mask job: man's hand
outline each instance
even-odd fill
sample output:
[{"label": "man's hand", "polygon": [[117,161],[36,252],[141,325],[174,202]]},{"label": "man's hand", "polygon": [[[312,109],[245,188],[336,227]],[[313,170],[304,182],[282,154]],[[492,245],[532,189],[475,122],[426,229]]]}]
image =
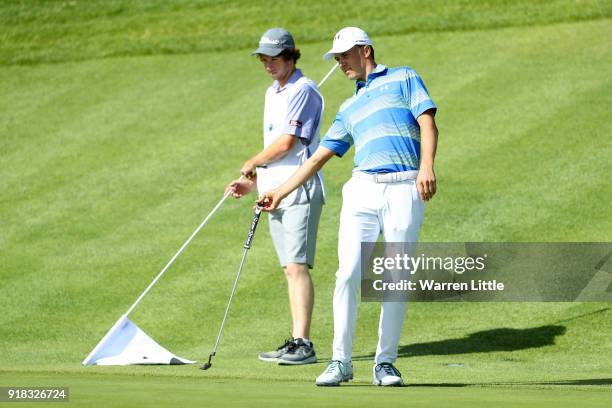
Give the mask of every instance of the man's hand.
[{"label": "man's hand", "polygon": [[432,167],[425,167],[420,169],[417,177],[416,182],[417,187],[421,200],[425,202],[429,201],[436,193],[436,180],[434,171]]},{"label": "man's hand", "polygon": [[238,179],[231,182],[226,188],[225,193],[227,194],[230,190],[234,198],[238,199],[248,194],[254,190],[257,184],[251,179],[246,179],[244,176]]},{"label": "man's hand", "polygon": [[270,191],[267,191],[260,196],[257,202],[258,205],[261,206],[263,211],[269,212],[274,210],[279,206],[280,202],[284,197],[281,197],[280,193],[278,188]]},{"label": "man's hand", "polygon": [[256,166],[253,161],[249,160],[247,160],[243,165],[241,169],[240,170],[240,174],[247,178],[252,179],[255,174]]},{"label": "man's hand", "polygon": [[429,201],[433,197],[436,192],[436,177],[433,169],[435,156],[437,147],[438,131],[436,126],[434,117],[435,113],[435,109],[428,109],[416,119],[420,127],[421,137],[421,158],[419,172],[416,181],[418,191],[421,199],[425,202]]}]

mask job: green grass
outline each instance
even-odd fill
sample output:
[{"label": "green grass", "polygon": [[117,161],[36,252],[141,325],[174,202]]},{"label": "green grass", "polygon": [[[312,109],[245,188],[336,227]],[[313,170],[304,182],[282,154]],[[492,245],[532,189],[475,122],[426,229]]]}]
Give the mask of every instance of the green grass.
[{"label": "green grass", "polygon": [[[62,377],[43,375],[25,376],[19,375],[20,384],[34,386],[41,384],[60,387],[69,384],[69,405],[120,407],[128,406],[143,407],[187,406],[202,405],[249,407],[254,405],[259,406],[287,406],[287,394],[292,397],[291,406],[346,407],[363,406],[364,400],[376,399],[376,403],[382,405],[402,403],[415,407],[426,407],[437,406],[444,401],[451,401],[456,407],[472,407],[476,404],[484,406],[541,407],[558,407],[561,403],[570,406],[608,407],[601,393],[561,389],[556,386],[545,390],[523,389],[518,392],[510,386],[482,387],[445,386],[433,388],[427,385],[407,388],[383,389],[358,385],[346,385],[339,389],[317,389],[314,385],[292,382],[261,380],[243,380],[238,383],[234,380],[212,380],[204,381],[200,378],[178,378],[116,375],[80,376],[69,375]],[[24,404],[18,406],[40,407],[42,403]],[[0,381],[7,380],[0,372]]]},{"label": "green grass", "polygon": [[360,4],[356,14],[354,2],[345,0],[331,2],[318,0],[292,2],[288,7],[272,7],[269,2],[258,0],[238,0],[219,2],[207,0],[177,0],[170,2],[160,0],[138,1],[114,0],[83,0],[39,1],[9,1],[0,10],[0,30],[2,41],[0,48],[0,64],[31,64],[116,56],[175,54],[249,49],[262,33],[262,27],[285,25],[300,39],[300,44],[328,41],[335,31],[344,26],[361,26],[376,37],[421,32],[469,30],[612,18],[612,2],[603,0],[500,0],[462,1],[435,0],[428,2],[426,7],[417,0],[380,0]]},{"label": "green grass", "polygon": [[[69,385],[73,405],[182,405],[212,402],[227,405],[279,405],[298,394],[297,406],[410,402],[415,406],[474,406],[600,406],[609,401],[612,381],[612,308],[607,303],[411,303],[397,363],[411,386],[397,391],[367,387],[375,345],[378,305],[361,303],[355,348],[356,387],[319,391],[311,384],[330,356],[332,318],[331,306],[341,185],[350,175],[352,158],[334,159],[326,167],[328,202],[323,213],[314,279],[317,296],[312,336],[322,363],[291,369],[261,363],[253,357],[288,335],[289,319],[285,289],[264,219],[257,232],[213,368],[205,373],[195,367],[81,367],[80,362],[158,272],[220,198],[227,182],[235,177],[243,161],[259,148],[263,95],[269,81],[249,52],[267,25],[284,25],[293,30],[304,56],[299,64],[311,78],[321,79],[330,66],[319,58],[329,47],[329,35],[349,21],[371,27],[379,62],[391,65],[407,64],[419,70],[439,108],[437,120],[441,132],[437,166],[439,194],[428,206],[422,239],[428,241],[612,241],[611,128],[608,111],[612,103],[610,2],[487,2],[459,4],[447,2],[413,13],[398,13],[382,6],[359,21],[347,10],[324,14],[333,7],[319,2],[307,11],[319,16],[316,24],[296,17],[307,9],[299,5],[283,20],[249,2],[254,18],[233,24],[236,9],[195,2],[75,2],[7,2],[0,9],[0,276],[0,385]],[[239,261],[252,212],[250,200],[227,202],[130,317],[149,334],[178,355],[203,361],[212,348]],[[324,86],[327,125],[353,86],[337,72]],[[152,36],[140,41],[138,37],[148,26]],[[217,16],[195,10],[218,10]]]}]

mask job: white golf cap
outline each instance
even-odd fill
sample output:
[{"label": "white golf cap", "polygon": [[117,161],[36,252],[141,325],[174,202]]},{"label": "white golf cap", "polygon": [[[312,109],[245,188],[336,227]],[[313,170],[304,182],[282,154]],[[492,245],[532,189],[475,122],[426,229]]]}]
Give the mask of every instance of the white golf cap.
[{"label": "white golf cap", "polygon": [[323,59],[328,60],[332,58],[334,54],[346,52],[356,45],[372,45],[372,42],[366,32],[359,28],[355,27],[345,27],[336,33],[334,38],[332,47],[323,57]]}]

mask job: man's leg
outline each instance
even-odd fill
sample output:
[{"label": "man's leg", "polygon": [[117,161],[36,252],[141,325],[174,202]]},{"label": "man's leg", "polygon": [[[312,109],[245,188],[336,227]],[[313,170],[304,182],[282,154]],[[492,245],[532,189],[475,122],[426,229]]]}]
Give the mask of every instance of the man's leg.
[{"label": "man's leg", "polygon": [[369,254],[361,254],[361,242],[375,242],[380,232],[380,228],[376,208],[380,205],[382,189],[373,182],[352,178],[343,187],[343,204],[341,212],[338,245],[339,268],[336,273],[336,284],[333,299],[334,334],[332,360],[323,373],[317,377],[315,383],[319,386],[329,386],[338,385],[353,378],[352,357],[352,350],[357,314],[361,276],[361,256],[369,256]]},{"label": "man's leg", "polygon": [[270,214],[270,233],[278,256],[283,268],[288,287],[288,297],[292,321],[292,338],[309,338],[309,334],[314,300],[314,290],[308,264],[313,265],[316,245],[316,232],[321,212],[321,199],[319,195],[319,203],[313,204],[309,203],[299,204],[276,210]]},{"label": "man's leg", "polygon": [[345,184],[343,191],[343,206],[341,212],[338,245],[339,268],[336,274],[336,282],[333,300],[334,330],[333,351],[332,359],[348,364],[352,358],[352,348],[355,330],[361,280],[361,242],[375,242],[380,232],[380,226],[376,210],[380,203],[380,186],[372,182],[353,178]]},{"label": "man's leg", "polygon": [[[384,198],[388,204],[381,214],[383,225],[383,234],[385,242],[417,242],[424,214],[424,203],[420,200],[414,180],[400,183],[387,184],[385,189]],[[382,302],[378,333],[379,339],[375,359],[375,363],[393,363],[396,359],[406,308],[406,302]]]},{"label": "man's leg", "polygon": [[308,184],[308,193],[301,198],[306,202],[290,205],[285,211],[283,219],[283,245],[286,262],[284,269],[288,285],[289,302],[292,315],[292,334],[295,346],[289,349],[279,360],[279,364],[302,364],[313,363],[317,361],[313,345],[310,341],[310,329],[314,300],[314,291],[309,268],[314,266],[317,230],[323,202],[321,185],[311,180]]},{"label": "man's leg", "polygon": [[[269,228],[272,239],[281,265],[286,264],[283,234],[283,223],[284,209],[278,209],[268,214]],[[267,352],[259,353],[259,359],[263,361],[276,363],[283,354],[285,354],[293,342],[293,339],[286,339],[277,349]],[[292,311],[291,310],[293,316],[293,309]]]},{"label": "man's leg", "polygon": [[292,334],[293,338],[310,339],[310,328],[314,299],[314,290],[308,265],[304,264],[289,263],[284,269],[288,285],[289,300],[293,323]]},{"label": "man's leg", "polygon": [[299,204],[294,204],[286,209],[283,221],[284,232],[282,236],[286,262],[284,270],[288,285],[288,292],[293,324],[292,333],[294,338],[309,339],[311,322],[314,300],[314,290],[309,268],[314,266],[317,233],[323,202],[323,196],[321,184],[316,176],[307,182]]}]

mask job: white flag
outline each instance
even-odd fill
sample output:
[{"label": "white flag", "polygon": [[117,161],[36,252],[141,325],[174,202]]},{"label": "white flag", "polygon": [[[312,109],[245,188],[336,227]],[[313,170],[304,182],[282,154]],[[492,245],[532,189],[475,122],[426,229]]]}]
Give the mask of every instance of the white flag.
[{"label": "white flag", "polygon": [[122,365],[145,364],[169,364],[173,365],[188,364],[192,364],[196,362],[176,356],[157,343],[142,330],[128,319],[126,315],[122,315],[119,319],[82,363],[84,365]]}]

